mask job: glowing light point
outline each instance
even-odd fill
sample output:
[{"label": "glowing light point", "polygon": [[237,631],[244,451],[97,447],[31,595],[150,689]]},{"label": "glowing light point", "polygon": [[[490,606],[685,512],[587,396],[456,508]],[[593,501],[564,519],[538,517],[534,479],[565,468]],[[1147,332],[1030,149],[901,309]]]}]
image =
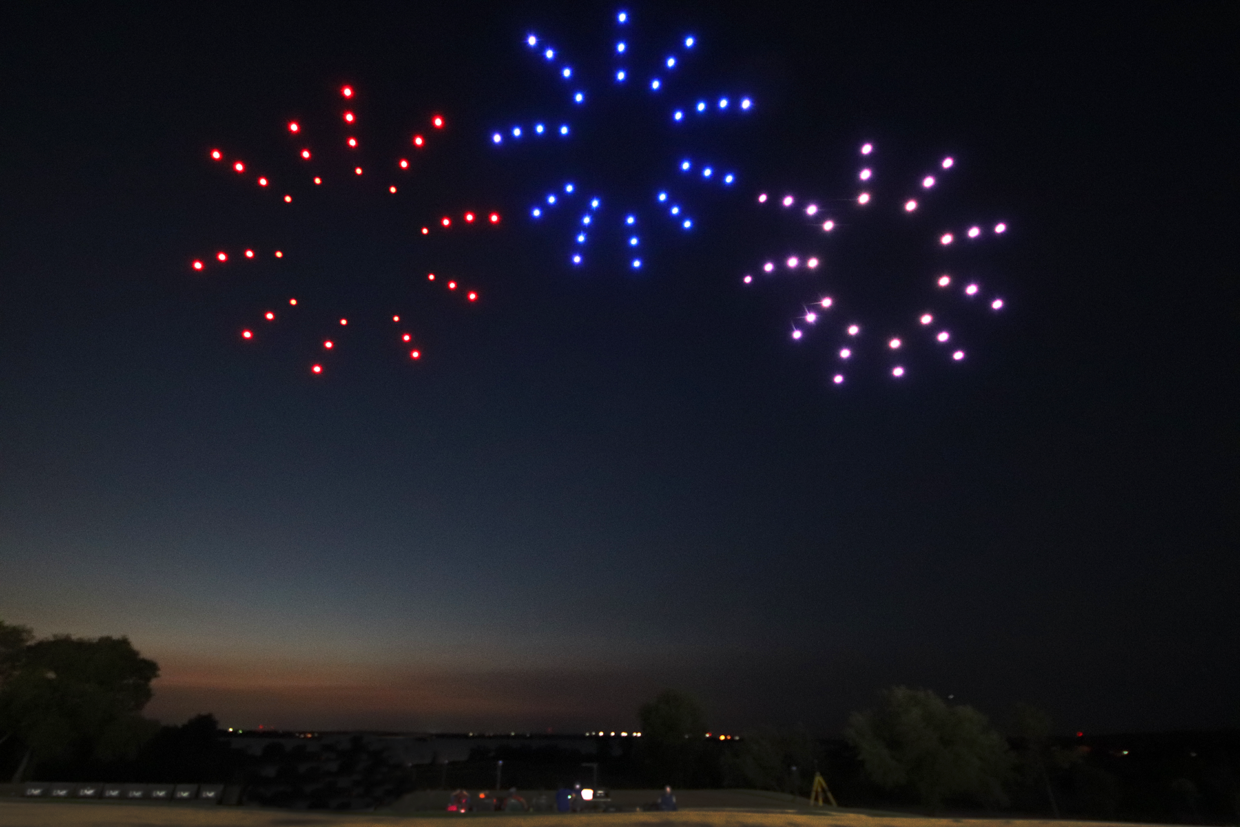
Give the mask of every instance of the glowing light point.
[{"label": "glowing light point", "polygon": [[326,349],[331,349],[334,345],[332,341],[328,340],[324,341],[323,346]]},{"label": "glowing light point", "polygon": [[842,359],[846,359],[850,358],[852,354],[851,350],[847,348],[844,348],[839,351],[839,357]]},{"label": "glowing light point", "polygon": [[897,366],[892,369],[892,376],[898,378],[903,376],[905,372],[903,367]]},{"label": "glowing light point", "polygon": [[632,259],[631,265],[633,269],[640,269],[642,265],[642,261],[639,259]]},{"label": "glowing light point", "polygon": [[654,92],[660,89],[661,84],[660,80],[656,78],[652,80],[651,84],[651,88]]},{"label": "glowing light point", "polygon": [[348,98],[353,96],[354,92],[352,88],[348,86],[344,86],[346,87],[342,87],[341,92],[342,96]]},{"label": "glowing light point", "polygon": [[730,173],[723,178],[725,185],[729,185],[733,183],[734,179],[734,175]]},{"label": "glowing light point", "polygon": [[743,110],[747,110],[752,107],[752,102],[749,98],[742,99],[740,106]]},{"label": "glowing light point", "polygon": [[571,183],[565,184],[565,192],[570,194],[574,192],[575,186]]},{"label": "glowing light point", "polygon": [[825,309],[831,307],[833,303],[832,298],[828,297],[824,297],[819,302],[820,306]]},{"label": "glowing light point", "polygon": [[347,112],[343,115],[345,122],[349,123],[353,123],[355,119],[355,115],[351,112]]},{"label": "glowing light point", "polygon": [[247,249],[244,254],[246,258],[254,258],[254,254],[253,250],[251,250]]},{"label": "glowing light point", "polygon": [[313,180],[316,185],[321,185],[322,181],[321,177],[316,176]]},{"label": "glowing light point", "polygon": [[242,162],[239,161],[234,164],[234,170],[239,173],[244,172],[245,167]]},{"label": "glowing light point", "polygon": [[801,339],[803,335],[802,331],[798,329],[793,329],[791,336],[795,341]]},{"label": "glowing light point", "polygon": [[577,243],[581,244],[585,243],[586,239],[586,235],[583,233],[577,236],[576,239]]},{"label": "glowing light point", "polygon": [[713,173],[713,169],[709,167],[704,168],[702,173],[704,177],[711,177]]},{"label": "glowing light point", "polygon": [[399,164],[400,168],[405,169],[409,168],[409,161],[406,159],[400,159]]},{"label": "glowing light point", "polygon": [[427,227],[422,227],[421,230],[421,234],[426,235],[430,234],[429,233],[429,228]]},{"label": "glowing light point", "polygon": [[443,128],[445,123],[444,118],[441,116],[435,115],[432,120],[432,124],[434,128]]},{"label": "glowing light point", "polygon": [[552,205],[556,203],[556,197],[553,195],[548,195],[547,199],[547,203]]},{"label": "glowing light point", "polygon": [[862,146],[860,150],[861,154],[866,155],[870,154],[872,152],[873,148],[872,144],[867,143]]},{"label": "glowing light point", "polygon": [[753,280],[751,275],[745,275],[742,280],[744,284],[748,284],[752,283],[752,279]]},{"label": "glowing light point", "polygon": [[295,122],[289,122],[288,127],[289,131],[295,133],[299,131],[299,124]]},{"label": "glowing light point", "polygon": [[793,196],[789,195],[784,197],[781,204],[785,207],[790,207],[794,202]]},{"label": "glowing light point", "polygon": [[468,223],[472,223],[475,219],[475,215],[471,212],[467,212],[464,216],[465,221]]},{"label": "glowing light point", "polygon": [[950,284],[951,280],[950,276],[946,275],[942,275],[937,281],[938,286],[942,287],[946,287]]},{"label": "glowing light point", "polygon": [[944,159],[941,164],[943,169],[948,169],[953,166],[954,162],[953,158],[949,156]]},{"label": "glowing light point", "polygon": [[545,131],[545,127],[542,123],[535,124],[535,132],[540,135]]},{"label": "glowing light point", "polygon": [[283,199],[286,203],[291,203],[292,199],[291,195],[286,194]]},{"label": "glowing light point", "polygon": [[629,238],[629,242],[630,246],[637,246],[639,242],[638,237],[634,236]]},{"label": "glowing light point", "polygon": [[391,320],[395,323],[399,323],[400,319],[400,315],[394,315]]},{"label": "glowing light point", "polygon": [[545,59],[550,60],[554,58],[554,50],[548,48],[544,53]]},{"label": "glowing light point", "polygon": [[626,217],[625,223],[628,225],[633,225],[635,222],[635,216],[630,215]]},{"label": "glowing light point", "polygon": [[626,48],[626,44],[622,41],[616,43],[616,49],[617,53],[623,53]]},{"label": "glowing light point", "polygon": [[522,133],[520,127],[514,127],[512,130],[512,136],[515,138],[520,138]]},{"label": "glowing light point", "polygon": [[407,333],[406,333],[402,335],[402,341],[407,342],[411,341],[411,335]]},{"label": "glowing light point", "polygon": [[354,171],[356,175],[360,176],[364,173],[361,167],[356,167]]},{"label": "glowing light point", "polygon": [[683,228],[687,230],[691,228],[692,224],[691,220],[687,219],[683,222]]},{"label": "glowing light point", "polygon": [[812,324],[816,322],[818,317],[816,313],[810,311],[806,313],[805,318],[806,322]]},{"label": "glowing light point", "polygon": [[347,326],[348,322],[349,321],[345,318],[341,318],[338,323],[342,326]]},{"label": "glowing light point", "polygon": [[502,137],[500,133],[497,132],[492,134],[492,139],[494,143],[498,144],[502,142]]},{"label": "glowing light point", "polygon": [[216,254],[217,259],[221,262],[225,262],[227,259],[227,254],[222,251]]},{"label": "glowing light point", "polygon": [[499,223],[500,219],[500,215],[497,213],[491,213],[489,216],[490,223],[495,224]]},{"label": "glowing light point", "polygon": [[951,244],[953,240],[953,236],[951,233],[947,233],[942,236],[940,240],[941,244],[946,246]]},{"label": "glowing light point", "polygon": [[795,269],[799,265],[799,261],[797,257],[789,257],[786,261],[786,266],[791,269]]},{"label": "glowing light point", "polygon": [[204,269],[204,263],[200,260],[195,260],[192,264],[193,269],[200,270]]},{"label": "glowing light point", "polygon": [[691,167],[691,161],[686,160],[681,163],[681,171],[688,171]]},{"label": "glowing light point", "polygon": [[673,215],[677,215],[681,212],[679,206],[673,206],[670,210],[671,214]]},{"label": "glowing light point", "polygon": [[933,319],[932,314],[926,313],[921,316],[919,320],[922,325],[928,325],[932,323]]},{"label": "glowing light point", "polygon": [[828,220],[823,223],[822,228],[824,231],[829,232],[833,229],[835,225],[832,220]]},{"label": "glowing light point", "polygon": [[619,82],[625,82],[627,75],[624,70],[621,70],[616,73],[616,80]]},{"label": "glowing light point", "polygon": [[942,331],[937,334],[936,338],[938,342],[943,343],[948,341],[950,337],[949,333],[946,331]]},{"label": "glowing light point", "polygon": [[472,302],[477,300],[478,296],[477,292],[471,290],[467,295],[468,300]]},{"label": "glowing light point", "polygon": [[622,24],[626,22],[628,18],[627,13],[622,11],[618,15],[618,22]]},{"label": "glowing light point", "polygon": [[768,199],[767,193],[761,193],[758,197],[758,203],[765,203]]},{"label": "glowing light point", "polygon": [[451,223],[450,218],[445,216],[441,220],[441,225],[445,227],[449,227]]},{"label": "glowing light point", "polygon": [[820,261],[815,257],[810,257],[806,263],[807,267],[812,269],[817,267]]},{"label": "glowing light point", "polygon": [[532,211],[532,216],[536,218],[541,217],[542,211],[535,207]]},{"label": "glowing light point", "polygon": [[685,49],[693,49],[693,44],[697,42],[691,37],[685,37]]},{"label": "glowing light point", "polygon": [[860,329],[859,326],[854,324],[849,326],[847,330],[848,335],[852,336],[856,336],[859,332]]},{"label": "glowing light point", "polygon": [[537,39],[534,35],[527,36],[527,43],[530,47],[534,47],[537,43]]},{"label": "glowing light point", "polygon": [[763,270],[768,273],[773,272],[775,266],[773,262],[766,262],[763,266]]},{"label": "glowing light point", "polygon": [[991,308],[994,310],[1000,310],[1004,305],[1003,299],[995,299],[991,304]]},{"label": "glowing light point", "polygon": [[284,257],[282,251],[275,251],[274,255],[276,258],[280,258]]},{"label": "glowing light point", "polygon": [[674,57],[669,57],[666,61],[666,66],[670,69],[675,67],[676,62]]},{"label": "glowing light point", "polygon": [[252,331],[248,330],[243,330],[241,334],[242,338],[247,339],[251,339],[253,336]]},{"label": "glowing light point", "polygon": [[836,384],[841,384],[845,381],[843,375],[838,374],[833,377],[833,382]]},{"label": "glowing light point", "polygon": [[453,290],[457,289],[457,283],[454,281],[449,281],[447,287],[448,285],[448,289]]},{"label": "glowing light point", "polygon": [[969,238],[977,238],[981,232],[979,227],[974,226],[969,229],[967,234]]},{"label": "glowing light point", "polygon": [[666,192],[660,192],[657,196],[657,200],[661,202],[665,202],[667,200],[668,196]]},{"label": "glowing light point", "polygon": [[289,301],[290,306],[296,306],[297,304],[297,299],[295,298],[290,298]]},{"label": "glowing light point", "polygon": [[311,152],[307,149],[303,149],[300,154],[301,158],[308,160],[311,158]]},{"label": "glowing light point", "polygon": [[311,370],[315,374],[322,374],[322,366],[318,364],[314,364]]},{"label": "glowing light point", "polygon": [[1005,223],[998,223],[994,228],[994,232],[997,234],[1001,234],[1005,232],[1007,228]]},{"label": "glowing light point", "polygon": [[869,168],[861,170],[859,174],[860,180],[864,181],[869,180],[872,176],[872,172]]},{"label": "glowing light point", "polygon": [[700,101],[696,106],[696,110],[699,112],[704,112],[706,108],[706,104],[704,101]]},{"label": "glowing light point", "polygon": [[812,217],[818,213],[818,207],[814,204],[809,204],[805,209],[805,214]]},{"label": "glowing light point", "polygon": [[953,360],[958,361],[963,360],[965,353],[961,350],[956,350],[952,356]]},{"label": "glowing light point", "polygon": [[350,138],[349,140],[345,141],[351,149],[357,149],[357,138]]},{"label": "glowing light point", "polygon": [[577,103],[582,103],[584,100],[584,94],[581,92],[577,92],[574,96],[574,101]]},{"label": "glowing light point", "polygon": [[721,98],[718,103],[718,108],[722,110],[727,108],[729,104],[729,100],[726,98]]},{"label": "glowing light point", "polygon": [[424,144],[424,140],[423,136],[419,135],[415,135],[412,139],[412,144],[418,147],[422,147]]},{"label": "glowing light point", "polygon": [[410,354],[411,359],[417,360],[420,359],[421,355],[420,351],[416,350],[412,350]]},{"label": "glowing light point", "polygon": [[211,151],[210,155],[212,159],[217,161],[222,159],[222,153],[217,149]]},{"label": "glowing light point", "polygon": [[566,125],[562,125],[560,128],[560,135],[567,135],[569,132],[569,127]]},{"label": "glowing light point", "polygon": [[892,338],[888,343],[890,348],[894,350],[900,348],[902,343],[900,339],[896,338]]},{"label": "glowing light point", "polygon": [[978,285],[974,284],[969,284],[965,290],[966,295],[972,296],[978,293],[979,289]]},{"label": "glowing light point", "polygon": [[570,67],[564,67],[561,73],[564,78],[570,78],[572,74],[572,71]]},{"label": "glowing light point", "polygon": [[934,186],[935,180],[933,176],[927,176],[923,179],[922,184],[923,188],[928,189]]},{"label": "glowing light point", "polygon": [[858,197],[858,203],[862,205],[868,204],[870,200],[870,194],[863,192]]},{"label": "glowing light point", "polygon": [[582,260],[581,255],[577,254],[572,257],[572,262],[575,264],[580,264]]},{"label": "glowing light point", "polygon": [[264,314],[264,318],[269,321],[274,321],[274,313],[269,311]]}]

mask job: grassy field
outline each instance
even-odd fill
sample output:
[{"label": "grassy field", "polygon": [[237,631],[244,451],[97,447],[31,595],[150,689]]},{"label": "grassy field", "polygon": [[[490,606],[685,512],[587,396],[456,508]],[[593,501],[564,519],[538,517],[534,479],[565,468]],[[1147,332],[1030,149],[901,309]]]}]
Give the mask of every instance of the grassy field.
[{"label": "grassy field", "polygon": [[248,808],[72,801],[29,801],[0,799],[0,824],[4,827],[373,827],[388,827],[411,819],[460,820],[486,819],[486,827],[696,827],[933,827],[1019,825],[1023,827],[1106,827],[1107,822],[1083,822],[985,818],[933,818],[896,814],[864,813],[829,808],[816,810],[692,809],[671,813],[589,813],[568,815],[530,814],[474,814],[459,816],[442,813],[403,815],[392,813],[326,813]]}]

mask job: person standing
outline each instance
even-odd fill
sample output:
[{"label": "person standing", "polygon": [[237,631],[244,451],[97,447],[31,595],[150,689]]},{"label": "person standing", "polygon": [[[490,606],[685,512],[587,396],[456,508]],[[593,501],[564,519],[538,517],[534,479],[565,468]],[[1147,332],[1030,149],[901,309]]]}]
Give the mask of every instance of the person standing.
[{"label": "person standing", "polygon": [[670,785],[664,787],[664,790],[658,801],[660,811],[678,811],[677,802]]}]

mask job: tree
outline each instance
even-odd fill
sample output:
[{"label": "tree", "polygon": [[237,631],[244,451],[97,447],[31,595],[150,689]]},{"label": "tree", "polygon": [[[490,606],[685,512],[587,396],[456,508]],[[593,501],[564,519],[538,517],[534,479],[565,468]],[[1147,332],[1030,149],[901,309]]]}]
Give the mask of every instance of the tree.
[{"label": "tree", "polygon": [[724,786],[785,791],[800,794],[795,781],[812,778],[811,772],[816,770],[821,757],[820,748],[808,731],[800,727],[789,729],[769,729],[746,733],[732,744],[733,748],[724,753],[721,759]]},{"label": "tree", "polygon": [[641,705],[638,716],[642,726],[641,751],[652,781],[658,784],[684,785],[700,775],[705,735],[708,731],[704,711],[697,699],[686,693],[667,688],[650,701]]},{"label": "tree", "polygon": [[125,637],[77,638],[63,635],[31,642],[29,630],[0,623],[0,730],[19,738],[28,749],[14,780],[18,779],[32,757],[40,762],[107,761],[132,757],[159,726],[138,715],[152,695],[151,682],[159,674],[156,662],[142,657]]},{"label": "tree", "polygon": [[897,686],[880,692],[880,704],[876,709],[852,714],[844,734],[857,751],[868,776],[879,786],[893,788],[908,786],[916,791],[924,805],[934,811],[940,808],[945,798],[958,795],[970,795],[991,806],[1007,802],[1001,785],[1011,770],[1012,760],[1007,744],[976,709],[965,705],[949,706],[932,691]]},{"label": "tree", "polygon": [[1016,767],[1019,774],[1030,787],[1038,785],[1044,787],[1054,818],[1060,818],[1060,812],[1053,786],[1051,772],[1064,770],[1080,758],[1075,752],[1054,745],[1051,740],[1051,718],[1044,710],[1019,702],[1015,708],[1015,735],[1018,746]]}]

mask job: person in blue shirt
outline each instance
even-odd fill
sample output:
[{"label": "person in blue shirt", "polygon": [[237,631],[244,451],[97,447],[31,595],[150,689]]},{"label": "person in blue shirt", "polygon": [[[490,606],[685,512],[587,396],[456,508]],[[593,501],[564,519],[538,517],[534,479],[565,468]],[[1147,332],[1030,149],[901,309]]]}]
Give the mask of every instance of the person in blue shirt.
[{"label": "person in blue shirt", "polygon": [[568,787],[561,786],[556,793],[556,808],[558,812],[570,812],[572,807],[573,793]]},{"label": "person in blue shirt", "polygon": [[659,809],[662,811],[677,811],[678,809],[675,797],[670,786],[665,786],[663,793],[659,799]]}]

